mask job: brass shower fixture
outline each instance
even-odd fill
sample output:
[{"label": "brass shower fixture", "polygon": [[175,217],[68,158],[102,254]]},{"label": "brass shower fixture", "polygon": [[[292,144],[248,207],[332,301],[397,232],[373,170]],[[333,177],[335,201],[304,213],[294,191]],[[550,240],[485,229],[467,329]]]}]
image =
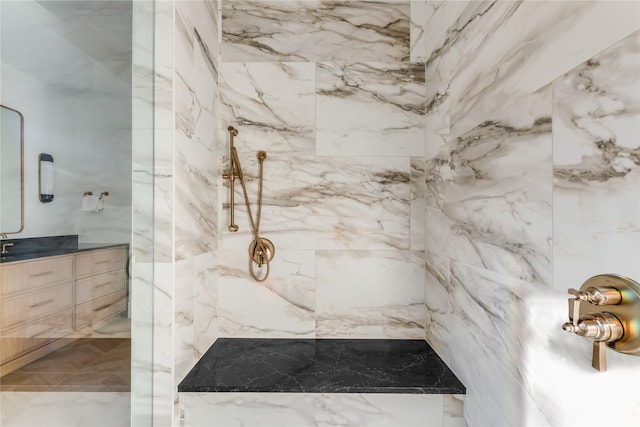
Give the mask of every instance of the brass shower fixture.
[{"label": "brass shower fixture", "polygon": [[591,277],[581,286],[580,290],[569,289],[568,293],[574,297],[569,299],[569,322],[563,324],[563,330],[593,339],[592,367],[599,371],[606,371],[606,347],[625,354],[640,355],[640,288],[640,284],[629,278],[623,276],[610,274],[605,274]]},{"label": "brass shower fixture", "polygon": [[[230,224],[227,229],[231,232],[236,232],[240,229],[235,223],[234,198],[234,184],[236,177],[240,181],[242,188],[246,207],[253,233],[254,238],[249,247],[249,266],[251,276],[257,281],[261,282],[267,279],[270,272],[270,262],[273,258],[275,254],[275,247],[271,241],[259,235],[262,206],[263,174],[263,166],[267,156],[266,151],[258,151],[257,156],[260,165],[259,180],[258,209],[255,222],[253,217],[238,153],[234,145],[234,138],[240,132],[232,126],[227,127],[229,134],[230,143],[229,160],[229,169],[223,172],[223,178],[229,180],[230,184]],[[255,273],[253,265],[255,263],[260,268],[266,265],[266,272],[261,278]]]}]

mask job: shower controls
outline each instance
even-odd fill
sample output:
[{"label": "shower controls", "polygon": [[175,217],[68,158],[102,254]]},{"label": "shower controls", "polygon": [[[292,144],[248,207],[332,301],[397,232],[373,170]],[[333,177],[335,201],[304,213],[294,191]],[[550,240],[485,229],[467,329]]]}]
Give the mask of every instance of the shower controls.
[{"label": "shower controls", "polygon": [[258,264],[258,267],[262,267],[263,264],[268,264],[273,258],[275,254],[275,248],[272,242],[268,239],[262,237],[252,241],[249,247],[249,254],[254,263]]},{"label": "shower controls", "polygon": [[585,282],[579,290],[569,288],[568,293],[574,297],[569,299],[569,318],[570,322],[563,324],[563,330],[585,337],[593,339],[592,367],[600,371],[607,371],[605,349],[609,347],[619,352],[634,355],[640,355],[640,337],[637,325],[640,321],[640,284],[623,276],[606,274],[592,277]]}]

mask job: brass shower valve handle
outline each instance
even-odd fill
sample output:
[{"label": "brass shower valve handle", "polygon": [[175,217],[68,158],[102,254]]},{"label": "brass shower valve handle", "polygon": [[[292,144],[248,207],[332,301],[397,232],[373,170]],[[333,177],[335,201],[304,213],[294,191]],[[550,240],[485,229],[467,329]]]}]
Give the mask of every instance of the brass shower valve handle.
[{"label": "brass shower valve handle", "polygon": [[569,322],[562,325],[563,330],[593,339],[592,367],[600,371],[606,371],[606,362],[605,345],[621,353],[640,355],[640,336],[637,329],[632,326],[640,320],[640,284],[623,276],[606,274],[593,277],[586,281],[579,290],[571,288],[567,292],[575,298],[569,298]]},{"label": "brass shower valve handle", "polygon": [[618,289],[611,287],[590,287],[583,291],[579,291],[572,288],[568,289],[568,293],[574,295],[579,300],[588,302],[597,305],[614,305],[620,303],[622,299],[622,295]]}]

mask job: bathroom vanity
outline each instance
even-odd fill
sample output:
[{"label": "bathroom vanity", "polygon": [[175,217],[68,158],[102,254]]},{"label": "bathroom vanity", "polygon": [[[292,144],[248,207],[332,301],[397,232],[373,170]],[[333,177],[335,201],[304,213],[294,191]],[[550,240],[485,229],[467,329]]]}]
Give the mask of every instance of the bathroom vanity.
[{"label": "bathroom vanity", "polygon": [[74,339],[89,335],[106,320],[119,315],[126,310],[128,244],[105,244],[77,245],[77,240],[75,246],[27,252],[16,251],[14,255],[6,256],[0,259],[0,300],[1,304],[0,321],[0,373],[4,375],[65,345]]}]

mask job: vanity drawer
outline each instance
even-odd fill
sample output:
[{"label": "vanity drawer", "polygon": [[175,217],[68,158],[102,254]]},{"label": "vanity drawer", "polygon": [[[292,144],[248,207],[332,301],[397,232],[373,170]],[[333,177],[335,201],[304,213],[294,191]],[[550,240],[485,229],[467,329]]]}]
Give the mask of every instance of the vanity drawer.
[{"label": "vanity drawer", "polygon": [[76,278],[81,278],[101,273],[125,268],[125,248],[119,248],[106,250],[95,251],[79,254],[76,257]]},{"label": "vanity drawer", "polygon": [[25,326],[8,330],[3,330],[0,348],[1,350],[0,358],[3,363],[11,360],[20,355],[46,344],[54,339],[66,337],[73,332],[73,311],[71,308],[33,322]]},{"label": "vanity drawer", "polygon": [[36,292],[18,297],[2,299],[2,312],[0,316],[2,328],[8,328],[23,322],[30,322],[39,318],[62,310],[73,306],[73,283],[65,283],[67,284],[52,287]]},{"label": "vanity drawer", "polygon": [[70,281],[74,279],[74,256],[67,257],[59,257],[21,263],[18,263],[0,267],[0,283],[2,296],[14,293],[31,290],[59,283]]},{"label": "vanity drawer", "polygon": [[78,330],[94,322],[119,314],[125,310],[126,300],[126,295],[124,289],[95,299],[76,306],[75,321],[75,329]]},{"label": "vanity drawer", "polygon": [[98,297],[121,290],[125,290],[125,277],[124,270],[120,270],[112,272],[101,274],[84,279],[78,280],[76,283],[76,305]]}]

